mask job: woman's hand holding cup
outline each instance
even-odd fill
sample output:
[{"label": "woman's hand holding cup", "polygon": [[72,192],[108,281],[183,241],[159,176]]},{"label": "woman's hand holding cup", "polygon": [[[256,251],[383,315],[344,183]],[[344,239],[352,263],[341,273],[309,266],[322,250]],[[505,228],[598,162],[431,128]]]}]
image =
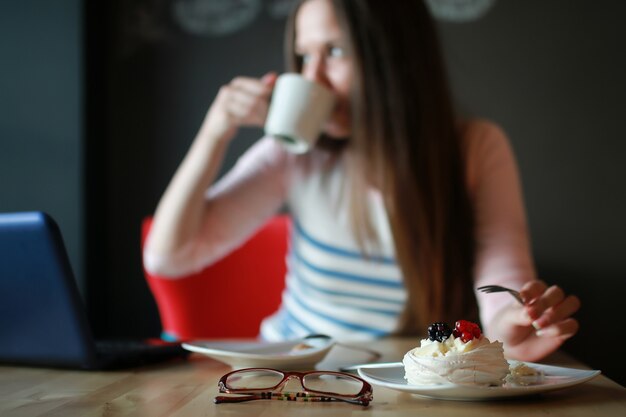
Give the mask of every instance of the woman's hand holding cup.
[{"label": "woman's hand holding cup", "polygon": [[271,71],[259,79],[248,77],[236,77],[228,84],[221,87],[207,115],[201,131],[218,137],[230,140],[240,126],[264,126],[266,134],[275,138],[288,150],[295,153],[305,153],[313,147],[334,107],[335,98],[332,92],[323,86],[294,73],[283,74],[279,77]]},{"label": "woman's hand holding cup", "polygon": [[216,136],[229,139],[235,134],[239,127],[246,126],[263,126],[267,116],[270,98],[277,76],[274,72],[269,72],[259,79],[248,77],[236,77],[228,84],[222,86],[209,110],[201,130]]}]

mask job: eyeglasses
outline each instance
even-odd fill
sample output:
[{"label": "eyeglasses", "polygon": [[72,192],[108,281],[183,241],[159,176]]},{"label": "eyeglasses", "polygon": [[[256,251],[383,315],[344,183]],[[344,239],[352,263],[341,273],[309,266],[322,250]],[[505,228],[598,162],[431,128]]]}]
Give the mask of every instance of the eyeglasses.
[{"label": "eyeglasses", "polygon": [[[236,397],[220,396],[215,397],[215,403],[232,403],[263,399],[271,399],[289,401],[322,402],[333,401],[340,401],[367,406],[372,399],[372,388],[369,383],[358,377],[347,373],[328,371],[286,372],[269,368],[247,368],[233,371],[223,376],[218,383],[219,392],[229,394],[240,394]],[[288,381],[297,378],[303,391],[282,392]]]}]

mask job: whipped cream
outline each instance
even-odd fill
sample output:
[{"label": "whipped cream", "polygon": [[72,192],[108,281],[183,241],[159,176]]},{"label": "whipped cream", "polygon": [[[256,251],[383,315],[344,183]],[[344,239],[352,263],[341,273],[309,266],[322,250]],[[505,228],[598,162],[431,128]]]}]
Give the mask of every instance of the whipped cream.
[{"label": "whipped cream", "polygon": [[509,372],[509,365],[503,354],[502,343],[497,341],[491,342],[485,336],[465,342],[451,335],[443,342],[426,339],[422,340],[420,346],[413,349],[406,353],[403,359],[405,370],[405,378],[411,384],[420,385],[453,383],[485,386],[490,385],[502,385]]},{"label": "whipped cream", "polygon": [[512,384],[525,386],[537,384],[543,382],[545,379],[545,375],[543,371],[527,365],[522,362],[513,361],[510,365],[510,372],[505,381]]}]

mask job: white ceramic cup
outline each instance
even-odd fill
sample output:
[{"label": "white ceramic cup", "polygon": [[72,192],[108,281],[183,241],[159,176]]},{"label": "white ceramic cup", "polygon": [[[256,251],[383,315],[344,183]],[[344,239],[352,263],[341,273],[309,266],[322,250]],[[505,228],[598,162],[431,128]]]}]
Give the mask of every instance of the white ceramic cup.
[{"label": "white ceramic cup", "polygon": [[270,106],[265,124],[265,133],[275,138],[289,151],[295,153],[304,153],[311,149],[317,140],[325,123],[328,119],[333,109],[335,101],[335,96],[330,90],[295,73],[285,73],[278,77],[273,93]]}]

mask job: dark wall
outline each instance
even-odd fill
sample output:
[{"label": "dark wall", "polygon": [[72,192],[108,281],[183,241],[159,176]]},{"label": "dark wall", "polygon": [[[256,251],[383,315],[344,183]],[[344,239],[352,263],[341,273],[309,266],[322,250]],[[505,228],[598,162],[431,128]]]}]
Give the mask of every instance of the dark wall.
[{"label": "dark wall", "polygon": [[[92,34],[90,55],[90,93],[98,99],[92,102],[88,132],[93,141],[90,153],[102,169],[93,171],[94,186],[89,196],[91,237],[89,271],[92,278],[90,304],[96,329],[102,335],[158,335],[160,327],[155,307],[142,276],[140,261],[139,230],[141,220],[153,212],[160,196],[192,140],[219,87],[228,82],[236,75],[259,76],[270,70],[280,71],[282,67],[282,39],[284,19],[273,17],[270,1],[265,3],[242,30],[220,36],[193,36],[184,31],[172,20],[168,2],[150,2],[142,8],[121,0],[93,6],[89,16],[94,25],[102,25],[100,35]],[[243,132],[228,154],[224,169],[231,165],[236,157],[259,137],[259,130],[250,129]],[[138,15],[148,16],[145,20],[133,19]],[[246,10],[240,6],[239,17]]]},{"label": "dark wall", "polygon": [[442,26],[453,81],[461,106],[473,113],[496,120],[509,132],[521,170],[535,258],[540,278],[560,285],[567,291],[579,295],[584,306],[578,315],[582,326],[580,334],[565,345],[567,350],[625,384],[626,364],[613,358],[619,357],[619,346],[608,346],[600,355],[594,346],[598,341],[607,340],[625,314],[619,310],[626,287],[626,246],[623,237],[626,232],[626,165],[626,133],[623,126],[624,100],[626,96],[626,28],[621,20],[626,14],[626,3],[613,1],[500,1],[481,21],[471,24],[446,24]]},{"label": "dark wall", "polygon": [[0,1],[0,212],[43,210],[52,215],[61,227],[81,289],[84,289],[83,269],[82,144],[82,29],[80,0],[61,0],[52,2],[45,0],[23,0],[18,2]]}]

